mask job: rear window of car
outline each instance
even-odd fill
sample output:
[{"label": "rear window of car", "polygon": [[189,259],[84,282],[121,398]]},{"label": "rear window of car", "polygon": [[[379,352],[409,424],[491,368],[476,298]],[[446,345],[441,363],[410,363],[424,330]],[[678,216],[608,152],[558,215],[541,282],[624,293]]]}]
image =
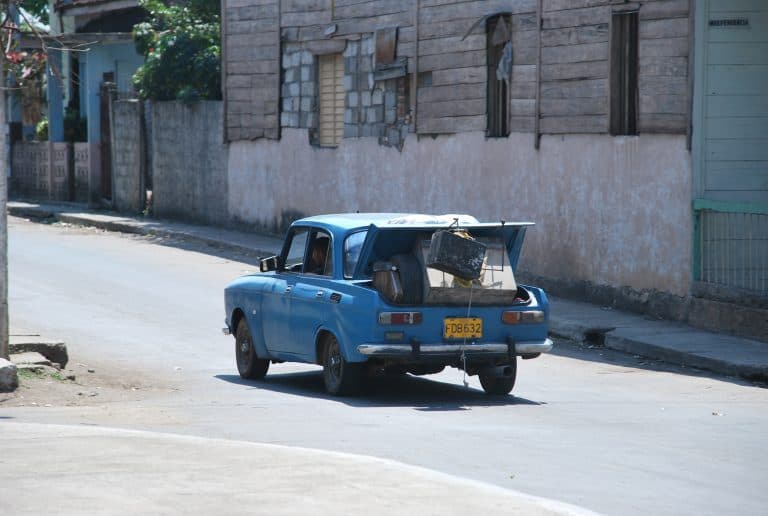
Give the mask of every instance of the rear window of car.
[{"label": "rear window of car", "polygon": [[360,256],[361,249],[367,235],[367,231],[361,231],[351,234],[345,239],[344,246],[344,278],[351,278],[353,274]]}]

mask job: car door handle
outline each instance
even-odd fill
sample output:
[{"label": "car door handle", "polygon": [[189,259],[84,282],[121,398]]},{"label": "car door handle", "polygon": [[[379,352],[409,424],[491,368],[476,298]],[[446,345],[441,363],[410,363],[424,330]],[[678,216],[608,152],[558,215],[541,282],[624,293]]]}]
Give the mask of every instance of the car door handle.
[{"label": "car door handle", "polygon": [[285,294],[289,294],[292,290],[292,288],[293,287],[290,286],[286,287],[284,292]]},{"label": "car door handle", "polygon": [[324,295],[324,291],[320,290],[318,292],[317,290],[316,297],[318,298],[322,298]]}]

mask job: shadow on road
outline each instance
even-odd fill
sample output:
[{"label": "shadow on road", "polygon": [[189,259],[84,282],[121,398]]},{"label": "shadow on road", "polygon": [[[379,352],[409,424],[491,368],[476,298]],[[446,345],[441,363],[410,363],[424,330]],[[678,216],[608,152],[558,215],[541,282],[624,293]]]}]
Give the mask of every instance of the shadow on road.
[{"label": "shadow on road", "polygon": [[512,405],[544,405],[542,403],[514,396],[490,396],[477,389],[463,387],[408,375],[377,378],[368,380],[362,393],[355,397],[337,397],[329,395],[325,391],[320,370],[306,372],[269,374],[262,380],[244,380],[237,375],[216,375],[215,378],[234,384],[300,396],[325,399],[339,402],[356,407],[411,407],[415,410],[424,411],[447,411],[468,410],[473,407],[484,407]]}]

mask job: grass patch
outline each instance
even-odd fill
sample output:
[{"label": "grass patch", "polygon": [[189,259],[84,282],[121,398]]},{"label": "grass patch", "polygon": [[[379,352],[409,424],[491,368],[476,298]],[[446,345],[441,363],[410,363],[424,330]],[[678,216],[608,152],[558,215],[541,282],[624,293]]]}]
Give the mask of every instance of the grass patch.
[{"label": "grass patch", "polygon": [[53,371],[29,369],[18,369],[17,372],[19,380],[25,380],[46,379],[48,378],[57,380],[63,382],[67,379],[58,371]]}]

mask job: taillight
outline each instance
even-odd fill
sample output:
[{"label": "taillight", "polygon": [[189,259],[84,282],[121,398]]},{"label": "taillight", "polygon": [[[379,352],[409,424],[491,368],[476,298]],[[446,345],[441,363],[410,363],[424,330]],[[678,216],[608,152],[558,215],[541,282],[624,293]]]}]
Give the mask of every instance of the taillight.
[{"label": "taillight", "polygon": [[540,323],[544,322],[545,318],[545,315],[543,311],[506,311],[502,313],[502,322],[506,324]]},{"label": "taillight", "polygon": [[380,312],[378,318],[379,324],[386,325],[409,325],[420,324],[422,321],[422,313],[418,312]]}]

